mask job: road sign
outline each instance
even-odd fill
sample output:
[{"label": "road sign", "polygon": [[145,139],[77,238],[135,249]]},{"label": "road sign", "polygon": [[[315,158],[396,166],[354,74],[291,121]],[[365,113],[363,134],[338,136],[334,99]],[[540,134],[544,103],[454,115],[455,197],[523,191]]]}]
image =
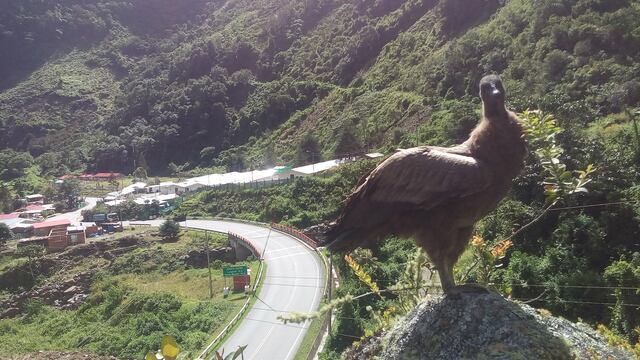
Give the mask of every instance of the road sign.
[{"label": "road sign", "polygon": [[223,270],[223,276],[225,277],[229,277],[241,275],[247,275],[248,273],[248,267],[245,265],[242,265],[238,266],[232,266],[224,267]]}]

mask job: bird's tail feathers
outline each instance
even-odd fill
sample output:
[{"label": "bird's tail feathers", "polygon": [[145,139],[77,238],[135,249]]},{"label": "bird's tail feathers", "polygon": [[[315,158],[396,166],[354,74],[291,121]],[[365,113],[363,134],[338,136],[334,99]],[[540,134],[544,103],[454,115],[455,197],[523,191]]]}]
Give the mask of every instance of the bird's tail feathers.
[{"label": "bird's tail feathers", "polygon": [[339,252],[346,253],[352,251],[358,247],[367,247],[367,244],[374,242],[375,236],[364,229],[359,229],[341,229],[339,233],[330,230],[326,235],[326,242],[324,245],[332,252]]}]

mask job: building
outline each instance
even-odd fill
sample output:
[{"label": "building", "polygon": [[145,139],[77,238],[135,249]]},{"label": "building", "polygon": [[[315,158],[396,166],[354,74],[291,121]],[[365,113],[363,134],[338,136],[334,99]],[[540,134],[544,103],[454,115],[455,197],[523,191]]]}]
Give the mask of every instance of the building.
[{"label": "building", "polygon": [[106,181],[114,179],[118,179],[124,177],[124,175],[120,173],[114,172],[108,172],[104,173],[97,173],[93,175],[93,179],[99,181]]},{"label": "building", "polygon": [[[80,244],[84,244],[86,240],[87,232],[86,233],[87,228],[84,226],[68,226],[66,232],[68,240],[68,245],[71,246]],[[97,226],[96,229],[97,231]]]},{"label": "building", "polygon": [[138,193],[144,192],[144,190],[147,185],[146,183],[142,182],[137,182],[135,183],[130,185],[124,188],[119,192],[119,196],[130,196],[135,194]]},{"label": "building", "polygon": [[370,159],[374,159],[384,157],[384,154],[377,152],[373,152],[375,153],[368,153],[363,156]]},{"label": "building", "polygon": [[38,204],[31,204],[23,208],[16,210],[16,214],[17,212],[21,218],[32,219],[42,218],[46,217],[55,213],[55,209],[53,204],[46,204],[42,205]]},{"label": "building", "polygon": [[354,161],[354,159],[350,158],[345,158],[343,159],[337,159],[316,163],[294,168],[292,170],[296,176],[308,176],[317,174],[334,168],[342,164]]},{"label": "building", "polygon": [[165,195],[170,194],[175,194],[179,192],[179,188],[176,183],[172,182],[162,182],[158,185],[154,185],[146,187],[147,191],[147,193],[157,193]]},{"label": "building", "polygon": [[65,249],[69,246],[84,244],[86,240],[86,228],[83,226],[69,226],[69,220],[65,219],[64,220],[52,221],[33,224],[34,231],[34,236],[29,238],[19,240],[17,246],[20,247],[31,245],[39,245],[43,246],[49,251],[60,251]]},{"label": "building", "polygon": [[102,172],[104,173],[88,174],[83,174],[76,177],[80,180],[87,181],[107,181],[124,177],[124,175],[120,173],[114,172]]},{"label": "building", "polygon": [[25,197],[27,204],[43,204],[44,202],[44,196],[41,194],[31,194],[33,195],[28,195]]},{"label": "building", "polygon": [[60,228],[66,229],[71,224],[69,219],[62,219],[58,220],[46,221],[32,224],[33,226],[33,236],[48,236],[53,229]]}]

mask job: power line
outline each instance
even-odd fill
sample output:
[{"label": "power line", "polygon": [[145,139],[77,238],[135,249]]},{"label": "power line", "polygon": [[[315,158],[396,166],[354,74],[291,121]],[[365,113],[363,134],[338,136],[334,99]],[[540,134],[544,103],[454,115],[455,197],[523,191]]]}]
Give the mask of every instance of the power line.
[{"label": "power line", "polygon": [[579,209],[595,207],[600,207],[612,205],[617,205],[633,203],[639,203],[640,201],[640,200],[623,200],[623,201],[604,203],[593,204],[577,206],[573,206],[557,208],[552,208],[548,210],[551,211],[557,211],[566,210]]},{"label": "power line", "polygon": [[[569,303],[575,304],[594,305],[622,306],[633,307],[640,307],[640,304],[617,303],[603,302],[577,301],[579,300],[567,300],[560,298],[555,299],[540,299],[536,301],[552,302]],[[515,298],[511,298],[514,300],[523,301],[527,301],[527,299]]]},{"label": "power line", "polygon": [[640,287],[615,286],[602,286],[580,285],[566,285],[544,284],[510,284],[506,283],[500,284],[495,283],[491,283],[487,285],[517,286],[522,287],[549,287],[568,288],[591,289],[611,289],[634,290],[640,290]]}]

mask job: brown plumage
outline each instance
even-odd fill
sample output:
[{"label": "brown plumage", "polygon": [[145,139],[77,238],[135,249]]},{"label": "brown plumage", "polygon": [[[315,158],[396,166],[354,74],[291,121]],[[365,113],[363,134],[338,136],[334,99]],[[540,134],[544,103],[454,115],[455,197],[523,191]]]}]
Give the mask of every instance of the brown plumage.
[{"label": "brown plumage", "polygon": [[480,83],[480,95],[483,102],[483,117],[464,143],[449,148],[425,146],[402,150],[386,159],[360,181],[357,187],[348,198],[342,213],[325,234],[328,246],[333,251],[348,251],[360,246],[370,246],[390,234],[411,237],[425,250],[437,268],[444,291],[449,292],[455,285],[453,277],[453,266],[463,251],[470,238],[475,223],[494,209],[509,190],[512,181],[522,169],[526,150],[521,127],[515,114],[506,109],[504,103],[504,89],[498,76],[491,75],[483,78]]}]

